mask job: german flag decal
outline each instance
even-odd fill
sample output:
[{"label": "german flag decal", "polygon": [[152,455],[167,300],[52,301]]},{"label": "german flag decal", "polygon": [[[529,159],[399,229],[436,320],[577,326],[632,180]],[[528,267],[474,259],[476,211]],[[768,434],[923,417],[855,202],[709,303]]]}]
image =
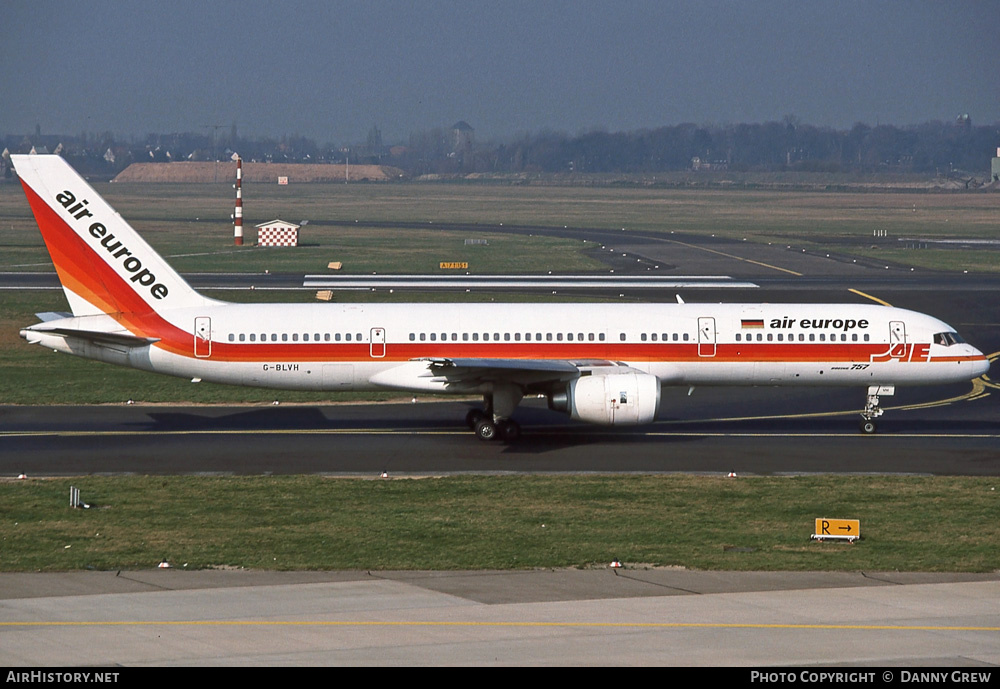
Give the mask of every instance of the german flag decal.
[{"label": "german flag decal", "polygon": [[764,328],[764,319],[742,319],[741,323],[743,329],[760,329]]}]

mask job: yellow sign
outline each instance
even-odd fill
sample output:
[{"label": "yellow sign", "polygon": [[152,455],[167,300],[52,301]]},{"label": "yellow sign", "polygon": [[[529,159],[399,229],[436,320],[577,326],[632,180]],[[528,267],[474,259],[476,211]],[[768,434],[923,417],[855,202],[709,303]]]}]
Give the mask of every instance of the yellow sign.
[{"label": "yellow sign", "polygon": [[468,269],[469,266],[467,262],[439,262],[439,269]]},{"label": "yellow sign", "polygon": [[814,540],[835,539],[844,539],[852,541],[860,538],[860,520],[854,519],[845,519],[815,518],[815,532],[812,537]]}]

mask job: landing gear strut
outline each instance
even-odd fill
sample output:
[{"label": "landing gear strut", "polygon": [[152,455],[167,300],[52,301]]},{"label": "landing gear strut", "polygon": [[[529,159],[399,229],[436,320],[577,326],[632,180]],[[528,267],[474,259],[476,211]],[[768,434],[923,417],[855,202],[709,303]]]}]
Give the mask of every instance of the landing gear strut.
[{"label": "landing gear strut", "polygon": [[494,390],[494,394],[484,394],[484,409],[471,409],[466,416],[466,422],[480,440],[487,441],[499,439],[505,443],[515,442],[521,436],[521,429],[518,423],[509,417],[521,399],[522,393],[520,389],[512,385],[497,386]]},{"label": "landing gear strut", "polygon": [[860,425],[861,432],[868,434],[874,434],[877,429],[877,425],[874,420],[884,414],[884,410],[880,406],[880,395],[890,396],[894,395],[894,386],[869,386],[867,393],[866,405],[861,414],[863,420]]}]

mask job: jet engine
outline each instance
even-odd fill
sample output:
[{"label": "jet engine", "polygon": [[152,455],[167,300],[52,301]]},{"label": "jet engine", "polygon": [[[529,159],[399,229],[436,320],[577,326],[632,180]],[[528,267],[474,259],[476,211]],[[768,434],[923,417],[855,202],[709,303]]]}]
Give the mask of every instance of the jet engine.
[{"label": "jet engine", "polygon": [[660,401],[660,383],[656,376],[646,373],[634,372],[584,376],[571,381],[563,392],[549,395],[548,402],[550,409],[567,412],[574,419],[601,425],[637,425],[651,422],[655,419]]}]

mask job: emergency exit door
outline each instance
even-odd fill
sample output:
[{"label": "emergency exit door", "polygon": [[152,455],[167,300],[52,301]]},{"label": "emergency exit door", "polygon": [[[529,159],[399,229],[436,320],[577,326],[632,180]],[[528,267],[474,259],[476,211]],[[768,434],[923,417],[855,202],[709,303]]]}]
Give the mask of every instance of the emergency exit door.
[{"label": "emergency exit door", "polygon": [[382,328],[372,328],[370,332],[370,356],[373,358],[383,358],[386,354],[385,345],[386,347],[386,341],[385,330]]},{"label": "emergency exit door", "polygon": [[701,357],[714,357],[716,354],[716,334],[715,319],[712,317],[698,317],[698,355]]},{"label": "emergency exit door", "polygon": [[200,358],[206,358],[211,356],[211,319],[208,317],[196,317],[194,327],[194,356]]}]

